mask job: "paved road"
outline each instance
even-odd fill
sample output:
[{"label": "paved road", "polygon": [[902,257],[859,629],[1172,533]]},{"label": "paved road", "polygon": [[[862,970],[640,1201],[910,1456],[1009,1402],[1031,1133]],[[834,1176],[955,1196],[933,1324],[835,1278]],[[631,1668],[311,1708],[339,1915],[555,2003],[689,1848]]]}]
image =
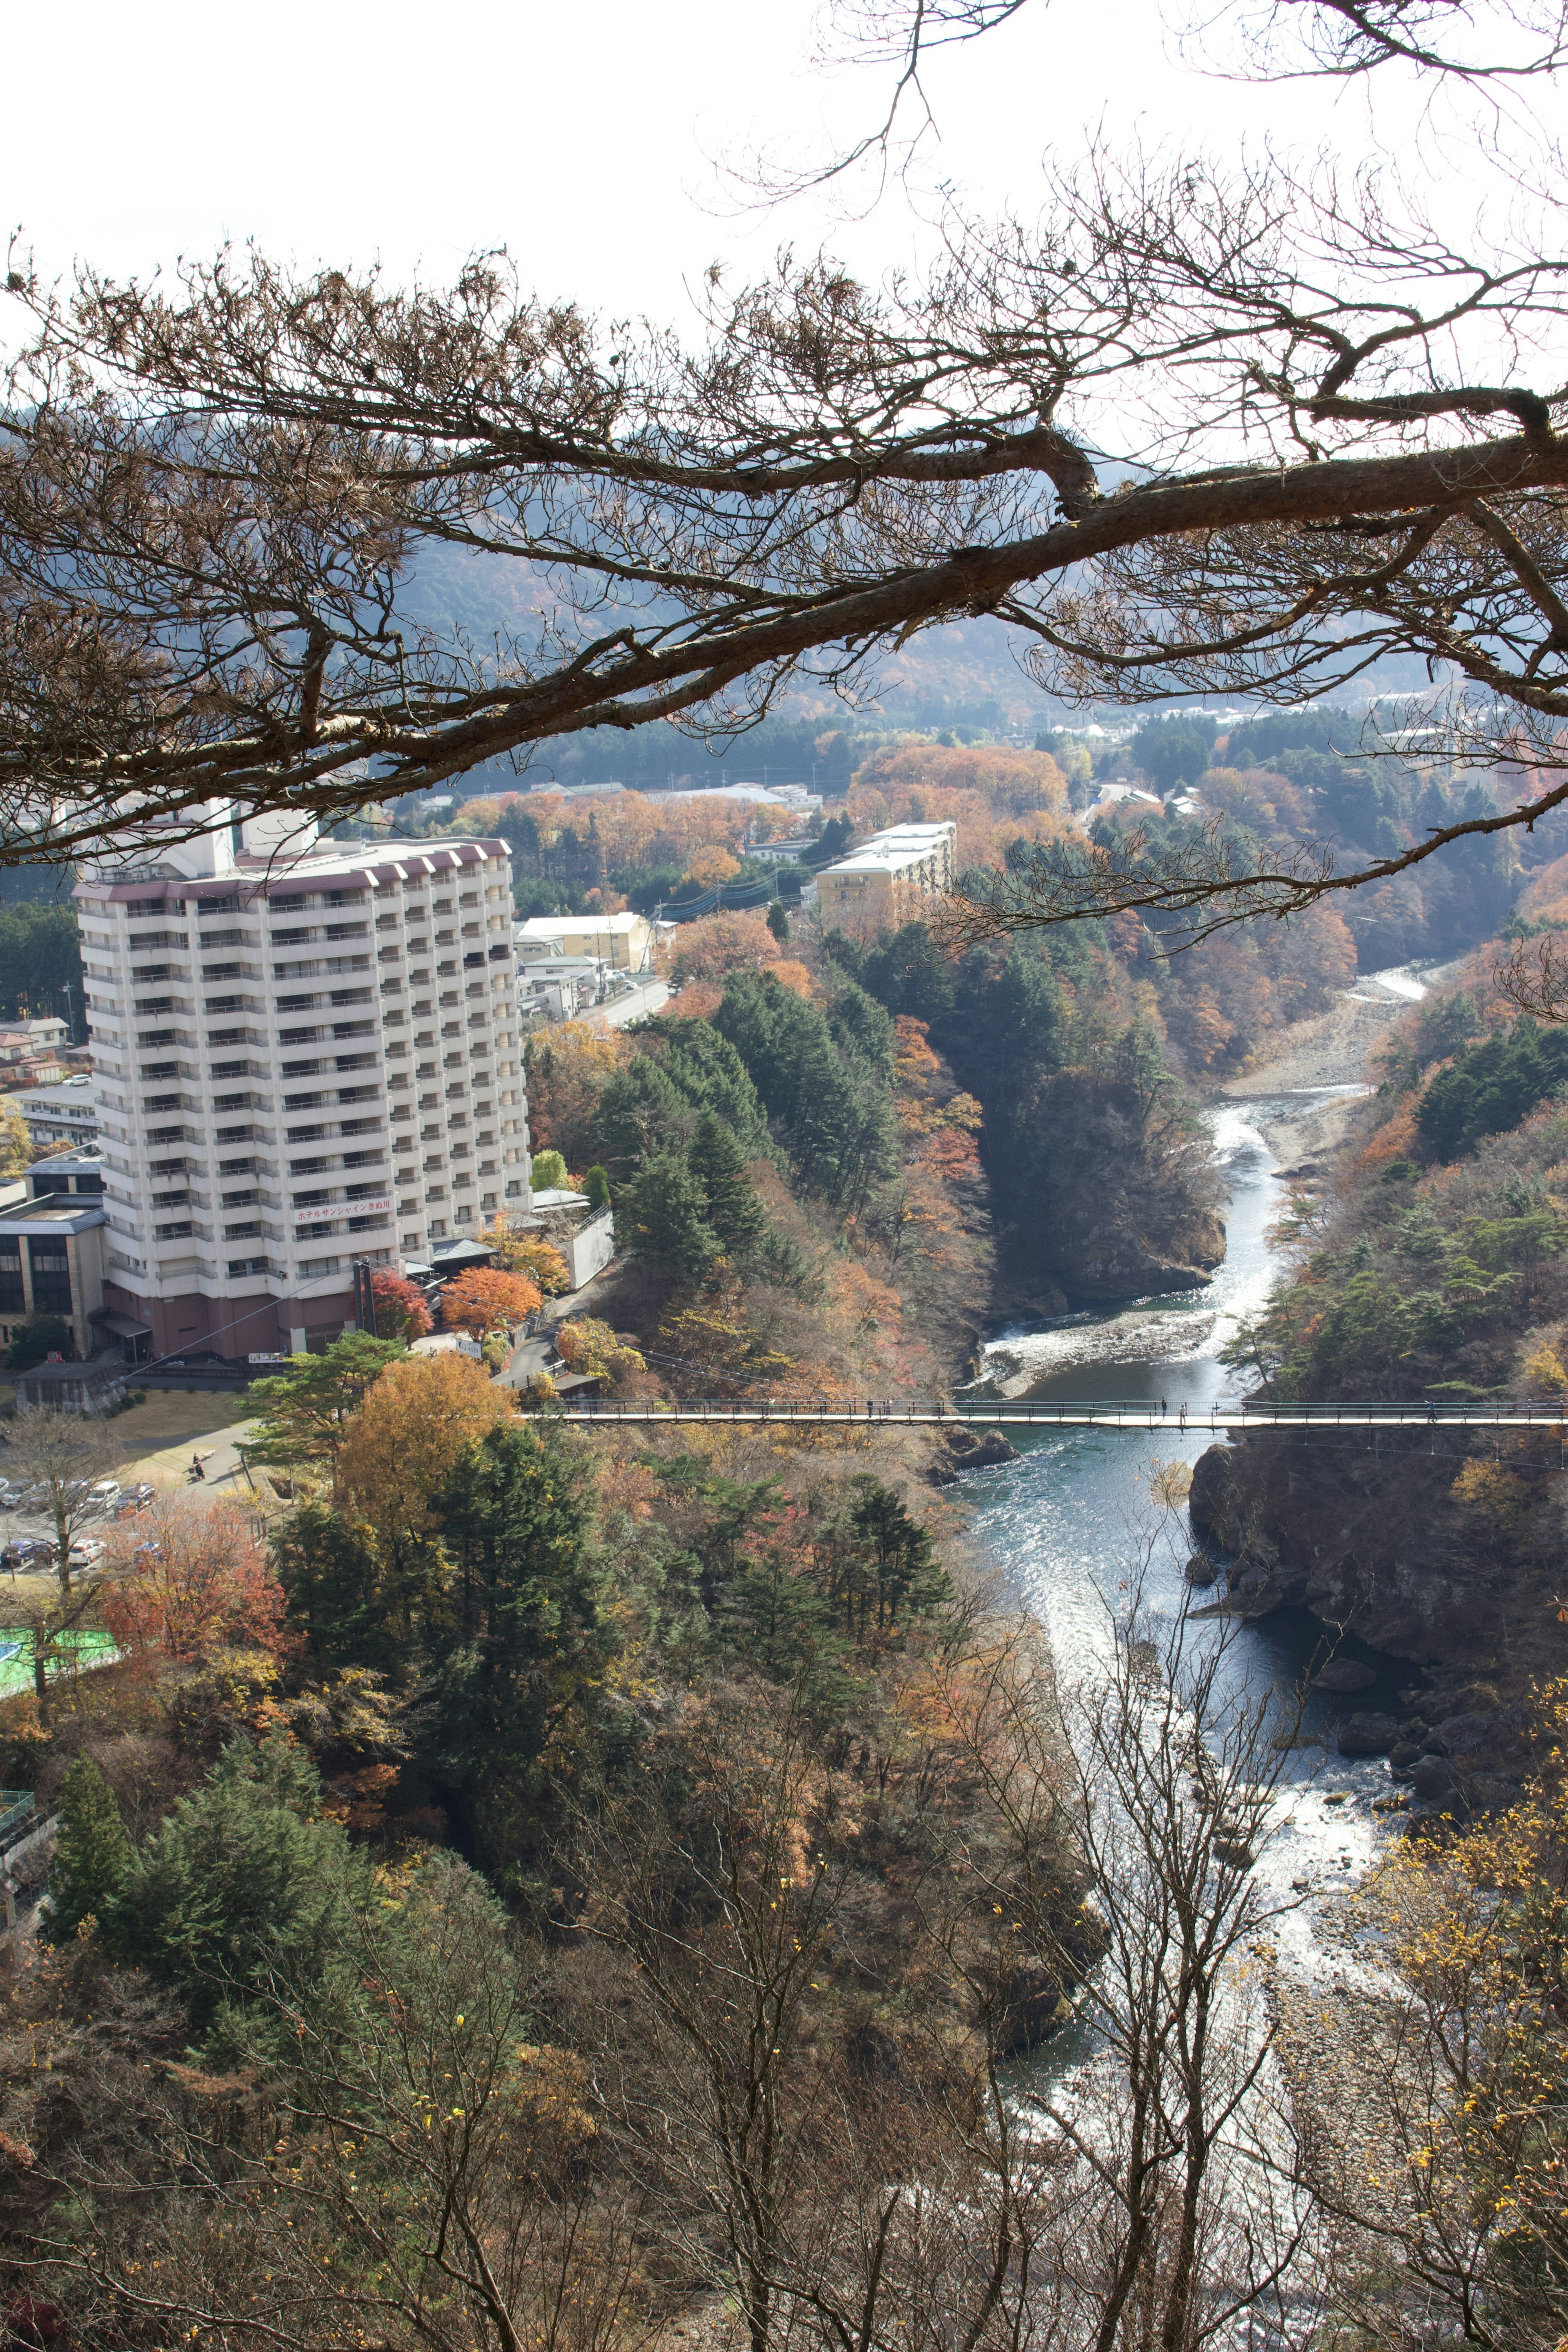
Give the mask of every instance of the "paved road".
[{"label": "paved road", "polygon": [[191,1439],[186,1439],[142,1456],[119,1474],[122,1485],[144,1482],[164,1488],[184,1484],[194,1453],[202,1454],[205,1486],[229,1487],[237,1478],[243,1489],[245,1484],[237,1448],[255,1424],[253,1417]]},{"label": "paved road", "polygon": [[653,981],[606,1005],[595,1006],[587,1016],[591,1020],[601,1021],[612,1028],[617,1028],[658,1012],[668,1003],[671,992],[668,984],[662,981]]},{"label": "paved road", "polygon": [[584,1313],[591,1314],[606,1282],[621,1270],[622,1260],[616,1255],[577,1291],[552,1299],[548,1304],[549,1325],[517,1344],[499,1377],[504,1384],[521,1390],[546,1367],[548,1359],[555,1353],[554,1326],[563,1320]]}]

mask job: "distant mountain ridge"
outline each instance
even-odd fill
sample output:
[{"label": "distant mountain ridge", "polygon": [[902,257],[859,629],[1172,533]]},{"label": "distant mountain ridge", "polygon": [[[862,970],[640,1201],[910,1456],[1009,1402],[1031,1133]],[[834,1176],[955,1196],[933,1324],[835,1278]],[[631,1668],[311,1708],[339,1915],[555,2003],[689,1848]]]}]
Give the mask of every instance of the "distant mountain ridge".
[{"label": "distant mountain ridge", "polygon": [[[822,735],[880,735],[906,730],[1032,741],[1036,734],[1056,728],[1133,720],[1136,711],[1071,707],[1040,690],[1020,665],[1026,646],[1018,634],[995,618],[982,615],[933,625],[881,658],[858,702],[844,702],[826,686],[805,678],[779,694],[767,721],[714,746],[665,721],[643,730],[586,730],[541,746],[527,768],[529,782],[618,782],[642,786],[744,780],[806,782],[843,789],[848,768],[815,747]],[[425,550],[418,575],[406,591],[407,610],[442,636],[458,631],[480,649],[500,638],[528,643],[549,620],[553,601],[536,571],[455,548]],[[1420,691],[1430,684],[1421,663],[1390,658],[1358,680],[1356,697]],[[497,790],[520,780],[509,762],[469,771],[455,788],[464,793]],[[1200,698],[1177,694],[1171,704],[1191,706]]]}]

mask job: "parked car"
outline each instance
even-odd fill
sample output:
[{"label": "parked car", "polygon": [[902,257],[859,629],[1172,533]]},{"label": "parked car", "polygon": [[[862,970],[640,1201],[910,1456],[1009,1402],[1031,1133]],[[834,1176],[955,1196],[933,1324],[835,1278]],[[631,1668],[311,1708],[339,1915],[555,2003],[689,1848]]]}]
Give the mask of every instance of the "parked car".
[{"label": "parked car", "polygon": [[119,1482],[111,1478],[90,1483],[79,1480],[68,1482],[63,1489],[64,1495],[70,1503],[79,1507],[84,1503],[104,1508],[110,1506],[121,1490]]},{"label": "parked car", "polygon": [[97,1566],[104,1556],[106,1548],[102,1541],[93,1538],[80,1538],[72,1542],[68,1555],[69,1565],[74,1568],[89,1568]]},{"label": "parked car", "polygon": [[115,1498],[112,1507],[112,1516],[117,1518],[132,1516],[149,1507],[155,1498],[156,1489],[150,1484],[143,1482],[121,1488]]},{"label": "parked car", "polygon": [[16,1508],[20,1488],[8,1480],[0,1480],[0,1510],[9,1510]]},{"label": "parked car", "polygon": [[14,1575],[18,1568],[47,1565],[54,1559],[54,1547],[39,1539],[22,1538],[8,1542],[0,1552],[0,1567],[8,1568]]},{"label": "parked car", "polygon": [[35,1513],[45,1508],[50,1501],[50,1491],[47,1485],[36,1484],[21,1489],[13,1507],[22,1513]]}]

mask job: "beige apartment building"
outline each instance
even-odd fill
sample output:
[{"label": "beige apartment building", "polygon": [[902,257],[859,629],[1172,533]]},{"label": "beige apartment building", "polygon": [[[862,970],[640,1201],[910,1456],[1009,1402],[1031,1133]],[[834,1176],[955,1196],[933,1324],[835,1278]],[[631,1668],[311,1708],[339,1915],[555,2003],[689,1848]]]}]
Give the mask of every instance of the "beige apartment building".
[{"label": "beige apartment building", "polygon": [[593,958],[617,971],[637,972],[652,969],[655,926],[644,916],[628,910],[620,914],[525,919],[515,925],[516,943],[521,952],[554,951],[565,958]]},{"label": "beige apartment building", "polygon": [[950,891],[954,880],[955,824],[950,822],[900,824],[879,833],[819,875],[816,886],[818,908],[826,929],[882,929],[910,919],[920,898]]}]

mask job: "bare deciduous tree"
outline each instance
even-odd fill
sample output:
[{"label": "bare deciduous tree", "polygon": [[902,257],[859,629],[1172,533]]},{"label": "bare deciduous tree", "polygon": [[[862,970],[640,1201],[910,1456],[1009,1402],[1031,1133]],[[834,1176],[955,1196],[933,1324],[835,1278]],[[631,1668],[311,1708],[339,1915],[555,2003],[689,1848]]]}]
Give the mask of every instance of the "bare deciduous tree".
[{"label": "bare deciduous tree", "polygon": [[57,2049],[51,2061],[71,2078],[54,2100],[37,2100],[14,2051],[5,2052],[10,2129],[0,2150],[13,2226],[11,2269],[37,2297],[67,2294],[82,2342],[197,2341],[218,2348],[351,2345],[437,2352],[628,2352],[647,2336],[632,2209],[605,2191],[583,2064],[532,2038],[530,1974],[489,1891],[453,1857],[437,1856],[361,1912],[340,1959],[349,1984],[279,1982],[268,2003],[288,2066],[211,2074],[186,2063],[177,2029],[155,2040],[126,2032],[137,1990],[104,2003],[115,2024],[94,2077],[90,2043]]},{"label": "bare deciduous tree", "polygon": [[683,1826],[659,1822],[658,1801],[609,1806],[593,1842],[592,1933],[630,1964],[634,2024],[615,2072],[611,2108],[626,2149],[660,2200],[665,2231],[702,2273],[715,2270],[734,2295],[752,2352],[771,2352],[791,2334],[790,2261],[830,2132],[834,2054],[813,2047],[809,2027],[847,1876],[814,1845],[824,1779],[804,1706],[741,1686],[722,1691],[692,1719],[683,1744],[693,1804]]},{"label": "bare deciduous tree", "polygon": [[1508,957],[1494,966],[1491,978],[1500,996],[1519,1013],[1541,1022],[1556,1023],[1568,1017],[1568,956],[1559,942],[1550,933],[1535,940],[1517,939]]},{"label": "bare deciduous tree", "polygon": [[[1106,2352],[1145,2343],[1181,2352],[1224,2339],[1242,2311],[1250,2311],[1282,2347],[1312,2341],[1331,2273],[1333,2234],[1305,2189],[1294,2114],[1274,2062],[1264,1958],[1281,1923],[1301,1901],[1258,1875],[1300,1704],[1291,1695],[1247,1689],[1232,1622],[1201,1631],[1182,1613],[1162,1632],[1146,1620],[1138,1578],[1104,1678],[1058,1695],[1051,1680],[1002,1654],[973,1703],[957,1708],[977,1769],[1014,1833],[1005,1902],[1032,1949],[1051,1953],[1093,2054],[1075,2074],[1038,2093],[1040,2111],[1068,2148],[1081,2185],[1062,2260],[1073,2283],[1078,2345]],[[1043,1846],[1042,1786],[1072,1829],[1101,1931],[1103,1958],[1089,1970],[1038,1902],[1038,1884],[1021,1863]]]},{"label": "bare deciduous tree", "polygon": [[[798,677],[852,693],[912,634],[964,614],[993,614],[1015,630],[1039,685],[1066,697],[1144,701],[1192,689],[1300,699],[1359,677],[1384,654],[1417,656],[1455,686],[1457,756],[1534,760],[1547,772],[1534,797],[1345,874],[1310,848],[1274,873],[1238,866],[1218,835],[1163,862],[1114,851],[1040,852],[998,880],[969,920],[992,930],[1136,907],[1208,921],[1280,912],[1403,870],[1468,835],[1529,823],[1568,797],[1555,740],[1568,709],[1568,462],[1557,352],[1568,291],[1560,212],[1550,191],[1460,244],[1370,173],[1114,163],[1098,154],[1049,178],[1040,221],[983,232],[954,220],[943,260],[922,280],[868,289],[826,262],[793,264],[731,299],[715,285],[702,345],[528,299],[504,257],[476,257],[449,292],[218,258],[167,289],[83,273],[64,293],[14,271],[37,333],[14,365],[0,456],[0,858],[91,852],[110,820],[142,848],[209,827],[218,803],[331,816],[592,725],[743,729]],[[481,644],[418,619],[412,583],[437,551],[523,580],[537,625]]]},{"label": "bare deciduous tree", "polygon": [[[1475,5],[1472,0],[1264,0],[1259,7],[1202,12],[1196,29],[1209,35],[1228,20],[1239,32],[1252,69],[1262,74],[1308,71],[1344,78],[1394,65],[1465,80],[1533,78],[1552,72],[1563,61],[1565,50],[1564,12],[1557,0],[1517,0],[1517,5]],[[937,48],[975,41],[1036,5],[1042,16],[1048,0],[832,0],[826,21],[840,55],[898,66],[900,89],[917,80],[922,60]],[[1466,36],[1480,45],[1467,55]],[[1522,43],[1515,55],[1508,52],[1510,39]]]},{"label": "bare deciduous tree", "polygon": [[[1281,2347],[1304,2347],[1321,2326],[1335,2271],[1336,2224],[1308,2191],[1289,2085],[1275,2063],[1266,1951],[1300,1898],[1260,1874],[1298,1701],[1239,1689],[1235,1627],[1176,1624],[1158,1642],[1134,1608],[1101,1685],[1062,1695],[1027,1632],[993,1624],[981,1645],[941,1667],[934,1694],[941,1773],[971,1801],[931,1816],[911,1893],[922,1939],[901,1994],[872,1994],[877,1962],[830,1829],[838,1812],[830,1779],[784,1701],[771,1710],[741,1690],[693,1725],[688,1821],[604,1817],[588,1916],[634,1973],[605,2008],[618,2018],[613,2122],[650,2188],[663,2241],[734,2295],[753,2352],[826,2340],[840,2352],[958,2344],[992,2352],[1026,2341],[1084,2352],[1200,2352],[1251,2313]],[[1067,2021],[1078,2039],[1069,2065],[1021,2074],[1014,2063],[1053,2024]],[[864,1986],[877,2020],[846,2045],[839,2000],[847,1977]]]},{"label": "bare deciduous tree", "polygon": [[[1488,7],[1470,0],[1259,0],[1259,5],[1195,11],[1186,38],[1204,58],[1219,62],[1215,35],[1232,35],[1233,68],[1254,79],[1323,76],[1338,79],[1365,77],[1381,68],[1401,67],[1419,77],[1474,86],[1534,81],[1559,70],[1568,51],[1568,18],[1559,0],[1509,0]],[[770,193],[779,194],[838,177],[869,158],[889,163],[900,121],[913,121],[903,140],[911,153],[933,121],[921,75],[934,52],[975,42],[1024,15],[1045,16],[1049,0],[828,0],[820,44],[826,63],[850,62],[891,68],[894,84],[880,123],[823,163],[785,175],[773,167],[762,175]]]},{"label": "bare deciduous tree", "polygon": [[112,1498],[100,1488],[123,1452],[106,1423],[94,1415],[62,1412],[48,1407],[26,1407],[16,1413],[5,1457],[16,1482],[44,1489],[43,1512],[53,1521],[55,1531],[55,1565],[63,1598],[70,1599],[72,1591],[70,1551],[87,1529],[107,1518]]},{"label": "bare deciduous tree", "polygon": [[1367,2346],[1391,2352],[1415,2342],[1554,2352],[1568,2320],[1568,2239],[1561,2185],[1564,2157],[1563,2071],[1568,1914],[1563,1893],[1565,1811],[1561,1769],[1563,1694],[1560,1683],[1542,1693],[1538,1747],[1547,1768],[1502,1815],[1461,1826],[1463,1801],[1419,1843],[1397,1845],[1357,1891],[1350,1913],[1361,1933],[1359,1980],[1347,1988],[1346,2033],[1326,2077],[1313,2069],[1300,2016],[1288,2060],[1299,2080],[1307,2170],[1315,2199],[1347,2242],[1340,2306]]}]

